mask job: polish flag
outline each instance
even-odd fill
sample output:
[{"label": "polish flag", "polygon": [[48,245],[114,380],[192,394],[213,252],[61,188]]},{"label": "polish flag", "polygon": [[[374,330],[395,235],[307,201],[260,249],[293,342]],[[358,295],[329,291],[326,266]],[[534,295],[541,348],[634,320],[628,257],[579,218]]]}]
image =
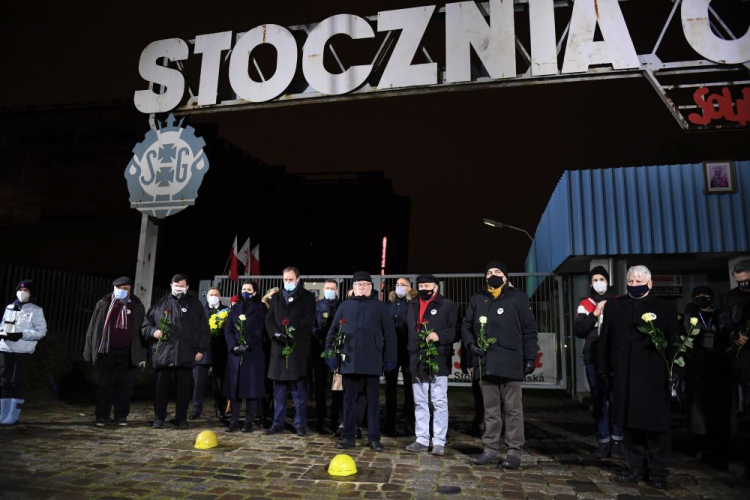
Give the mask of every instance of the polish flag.
[{"label": "polish flag", "polygon": [[239,251],[237,255],[238,260],[242,263],[245,269],[246,274],[250,273],[251,266],[250,257],[250,238],[248,238]]},{"label": "polish flag", "polygon": [[252,275],[260,275],[259,252],[259,245],[256,245],[253,249],[250,256],[250,267]]},{"label": "polish flag", "polygon": [[239,275],[238,272],[238,258],[237,241],[237,237],[235,236],[234,242],[230,251],[229,261],[230,260],[229,278],[237,283]]}]

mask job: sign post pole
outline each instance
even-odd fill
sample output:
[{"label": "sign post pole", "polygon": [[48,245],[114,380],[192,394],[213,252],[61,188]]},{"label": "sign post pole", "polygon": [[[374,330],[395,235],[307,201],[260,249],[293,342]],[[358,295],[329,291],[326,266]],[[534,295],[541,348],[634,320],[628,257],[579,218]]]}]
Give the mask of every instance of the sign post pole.
[{"label": "sign post pole", "polygon": [[158,234],[158,219],[144,214],[142,216],[138,250],[137,265],[134,290],[136,295],[141,299],[147,310],[150,307],[152,299],[155,262]]}]

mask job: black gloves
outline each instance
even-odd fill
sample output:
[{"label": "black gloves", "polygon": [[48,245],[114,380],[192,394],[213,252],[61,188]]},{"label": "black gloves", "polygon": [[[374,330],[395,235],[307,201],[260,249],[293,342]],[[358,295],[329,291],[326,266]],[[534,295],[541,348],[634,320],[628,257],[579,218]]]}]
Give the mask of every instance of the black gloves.
[{"label": "black gloves", "polygon": [[274,334],[273,339],[274,340],[280,343],[285,344],[287,343],[287,339],[288,337],[286,333],[280,333],[278,332]]},{"label": "black gloves", "polygon": [[17,341],[21,339],[23,335],[22,332],[9,332],[11,333],[6,333],[6,336],[4,340],[13,342]]},{"label": "black gloves", "polygon": [[526,360],[525,363],[524,371],[524,375],[529,375],[533,373],[535,369],[535,361],[533,360]]},{"label": "black gloves", "polygon": [[480,358],[484,358],[486,355],[486,351],[480,348],[474,344],[472,344],[470,348],[472,354]]},{"label": "black gloves", "polygon": [[244,345],[237,345],[232,349],[235,354],[240,355],[247,351],[248,349],[248,347]]}]

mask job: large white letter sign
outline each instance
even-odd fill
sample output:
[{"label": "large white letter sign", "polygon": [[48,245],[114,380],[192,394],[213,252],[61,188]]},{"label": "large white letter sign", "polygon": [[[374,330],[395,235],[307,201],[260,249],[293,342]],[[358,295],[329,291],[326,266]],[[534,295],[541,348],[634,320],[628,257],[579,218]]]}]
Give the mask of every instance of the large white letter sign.
[{"label": "large white letter sign", "polygon": [[219,73],[222,52],[231,48],[232,38],[232,31],[203,35],[196,36],[194,53],[199,54],[203,54],[200,76],[198,103],[201,106],[216,104]]},{"label": "large white letter sign", "polygon": [[558,73],[557,60],[556,35],[554,13],[554,0],[529,0],[530,43],[531,47],[531,75],[535,76],[554,75]]},{"label": "large white letter sign", "polygon": [[[636,69],[640,68],[638,57],[617,0],[576,0],[573,7],[567,46],[563,64],[562,73],[568,73],[587,72],[589,65],[604,64],[611,64],[614,69]],[[593,42],[597,21],[601,30],[603,41]]]},{"label": "large white letter sign", "polygon": [[426,30],[435,9],[435,5],[397,10],[379,12],[377,30],[381,31],[402,30],[400,35],[378,85],[379,88],[389,88],[422,85],[433,85],[437,83],[437,63],[411,64],[420,42]]},{"label": "large white letter sign", "polygon": [[[294,36],[285,28],[279,25],[269,24],[256,27],[241,36],[235,45],[230,59],[229,70],[229,77],[232,88],[240,98],[252,102],[265,102],[277,97],[284,92],[294,78],[297,63],[298,51]],[[249,77],[248,70],[251,52],[257,47],[265,43],[273,45],[277,52],[276,68],[274,74],[268,81],[256,82]]]},{"label": "large white letter sign", "polygon": [[339,75],[328,72],[324,67],[323,60],[327,41],[336,34],[344,34],[354,39],[372,38],[375,36],[372,28],[366,20],[354,15],[342,14],[333,16],[321,22],[309,34],[303,49],[302,69],[307,82],[320,93],[330,95],[338,95],[350,92],[362,85],[369,75],[372,69],[372,65],[354,65]]},{"label": "large white letter sign", "polygon": [[159,65],[157,61],[161,58],[165,58],[170,61],[180,61],[188,58],[189,52],[187,43],[180,39],[175,38],[155,41],[149,44],[142,53],[139,62],[139,74],[147,81],[166,87],[166,91],[161,94],[157,94],[151,90],[136,91],[134,95],[134,104],[141,113],[156,113],[169,111],[179,104],[184,94],[184,76],[177,70]]},{"label": "large white letter sign", "polygon": [[710,60],[723,64],[739,64],[750,61],[750,29],[740,38],[736,40],[724,40],[716,36],[711,30],[708,15],[708,8],[711,0],[683,0],[681,12],[681,20],[686,40],[696,52]]},{"label": "large white letter sign", "polygon": [[512,0],[490,0],[490,25],[488,26],[476,3],[471,1],[446,4],[446,82],[462,82],[471,80],[470,55],[470,46],[474,49],[490,77],[495,79],[516,77],[515,50],[514,12]]}]

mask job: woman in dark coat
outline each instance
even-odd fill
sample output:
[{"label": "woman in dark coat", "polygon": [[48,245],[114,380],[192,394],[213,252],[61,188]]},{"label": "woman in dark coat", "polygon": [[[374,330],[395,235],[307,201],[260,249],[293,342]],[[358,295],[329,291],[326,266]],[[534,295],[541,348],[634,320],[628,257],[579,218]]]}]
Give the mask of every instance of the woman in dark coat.
[{"label": "woman in dark coat", "polygon": [[[242,284],[242,299],[233,306],[224,328],[228,352],[223,394],[233,402],[232,420],[226,432],[234,432],[239,429],[239,421],[242,399],[246,399],[246,414],[242,432],[251,432],[252,422],[258,403],[265,395],[265,363],[262,343],[266,310],[265,305],[256,298],[257,284],[251,280]],[[244,331],[241,331],[241,324],[244,319]]]}]

